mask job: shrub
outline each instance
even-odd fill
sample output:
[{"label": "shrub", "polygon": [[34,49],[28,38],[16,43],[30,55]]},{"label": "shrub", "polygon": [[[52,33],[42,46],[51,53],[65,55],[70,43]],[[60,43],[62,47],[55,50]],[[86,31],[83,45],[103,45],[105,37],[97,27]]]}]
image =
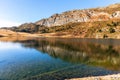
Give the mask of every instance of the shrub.
[{"label": "shrub", "polygon": [[115,29],[113,28],[109,28],[109,32],[111,33],[114,33],[115,31]]},{"label": "shrub", "polygon": [[109,37],[105,34],[104,33],[103,38],[107,38]]},{"label": "shrub", "polygon": [[102,32],[101,28],[100,30],[99,28],[98,32]]}]

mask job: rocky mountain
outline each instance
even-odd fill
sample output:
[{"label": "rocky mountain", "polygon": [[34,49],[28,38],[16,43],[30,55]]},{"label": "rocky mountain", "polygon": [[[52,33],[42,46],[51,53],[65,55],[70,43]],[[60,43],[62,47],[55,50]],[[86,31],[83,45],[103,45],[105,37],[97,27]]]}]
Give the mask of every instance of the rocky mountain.
[{"label": "rocky mountain", "polygon": [[112,36],[114,35],[109,33],[116,33],[114,34],[118,37],[120,37],[116,34],[120,33],[120,4],[114,4],[106,7],[98,8],[87,9],[81,10],[73,10],[64,12],[60,14],[55,14],[48,18],[40,20],[34,23],[27,23],[23,24],[18,27],[10,28],[11,30],[16,31],[24,32],[35,33],[53,33],[58,32],[56,33],[66,32],[74,36],[87,37],[97,37],[99,38]]},{"label": "rocky mountain", "polygon": [[90,22],[99,21],[103,21],[116,18],[120,18],[120,11],[115,11],[114,13],[110,14],[106,12],[99,12],[92,10],[72,10],[74,11],[65,12],[61,14],[56,14],[50,17],[50,18],[39,20],[41,21],[36,22],[37,25],[42,25],[50,27],[53,26],[57,26],[66,24],[72,22],[72,23],[83,22]]},{"label": "rocky mountain", "polygon": [[[57,26],[66,24],[72,22],[72,23],[76,22],[74,23],[79,22],[87,22],[100,21],[112,19],[116,18],[120,18],[120,4],[113,4],[115,5],[111,5],[105,8],[99,8],[91,9],[79,10],[75,10],[64,12],[61,14],[55,14],[50,17],[46,19],[42,19],[42,20],[36,22],[37,25],[42,25],[50,27],[53,26]],[[110,9],[112,13],[109,13],[108,10],[110,11]],[[115,9],[119,8],[119,10],[117,10]],[[114,12],[113,10],[114,8]]]}]

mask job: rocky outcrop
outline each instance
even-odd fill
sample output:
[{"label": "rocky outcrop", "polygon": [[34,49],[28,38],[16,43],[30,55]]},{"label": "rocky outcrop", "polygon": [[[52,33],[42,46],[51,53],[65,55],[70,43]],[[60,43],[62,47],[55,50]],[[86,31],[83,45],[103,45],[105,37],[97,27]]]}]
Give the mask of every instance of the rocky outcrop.
[{"label": "rocky outcrop", "polygon": [[116,11],[116,12],[112,14],[112,18],[120,18],[120,11]]},{"label": "rocky outcrop", "polygon": [[72,22],[72,23],[81,22],[89,22],[98,21],[102,21],[111,19],[116,18],[120,18],[120,11],[115,11],[114,13],[110,14],[106,12],[100,11],[102,12],[98,12],[93,10],[75,10],[71,11],[65,12],[61,14],[56,14],[50,17],[51,18],[43,19],[41,20],[36,22],[37,25],[42,25],[50,27],[53,26],[57,26],[65,24]]}]

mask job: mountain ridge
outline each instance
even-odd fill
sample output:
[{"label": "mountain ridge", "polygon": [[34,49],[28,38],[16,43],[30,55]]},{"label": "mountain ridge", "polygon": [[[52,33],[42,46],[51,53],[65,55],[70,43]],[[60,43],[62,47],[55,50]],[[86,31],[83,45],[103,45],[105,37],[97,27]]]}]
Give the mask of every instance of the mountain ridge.
[{"label": "mountain ridge", "polygon": [[[112,12],[113,13],[106,12],[107,10],[106,11],[107,7],[109,9],[120,8],[120,4],[118,2],[117,4],[113,4],[109,6],[101,8],[93,8],[89,9],[77,10],[73,10],[64,12],[60,14],[55,14],[51,16],[48,18],[40,20],[36,22],[34,22],[38,25],[43,25],[49,27],[53,26],[57,26],[65,24],[72,22],[86,22],[97,21],[108,20],[114,18],[120,18],[120,9],[118,12],[117,10]],[[95,10],[98,9],[98,11]]]},{"label": "mountain ridge", "polygon": [[[100,21],[107,20],[115,18],[120,18],[120,3],[115,3],[117,4],[113,4],[106,7],[96,8],[84,9],[80,10],[82,9],[75,10],[71,10],[64,12],[63,12],[59,14],[57,14],[57,13],[53,15],[48,18],[46,18],[36,21],[34,24],[48,27],[57,26],[63,25],[68,23],[85,22],[89,22]],[[111,11],[111,12],[109,11],[110,9]],[[27,24],[29,24],[28,22]],[[24,25],[23,23],[22,25]]]},{"label": "mountain ridge", "polygon": [[71,37],[76,37],[74,36],[85,38],[85,37],[90,38],[116,38],[114,37],[120,38],[120,36],[117,34],[120,34],[120,4],[113,4],[111,5],[106,7],[98,8],[94,8],[81,10],[77,10],[67,11],[60,14],[55,14],[48,18],[40,20],[34,23],[27,23],[23,24],[18,27],[13,27],[9,29],[18,32],[23,32],[34,33],[41,34],[46,33],[50,34],[51,33],[55,33],[54,36],[59,36],[64,35],[64,36],[68,34],[69,35],[71,35]]}]

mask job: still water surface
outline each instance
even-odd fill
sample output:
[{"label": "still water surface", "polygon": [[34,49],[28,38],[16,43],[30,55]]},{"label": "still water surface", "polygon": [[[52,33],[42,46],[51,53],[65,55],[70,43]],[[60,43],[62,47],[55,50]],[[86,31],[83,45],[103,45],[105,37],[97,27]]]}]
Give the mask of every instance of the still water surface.
[{"label": "still water surface", "polygon": [[0,41],[0,80],[62,80],[67,78],[80,77],[90,76],[103,75],[116,73],[120,72],[120,40],[104,39],[106,40],[100,39],[59,39],[47,38],[44,38],[40,39],[33,39],[18,41],[20,40],[12,41]]}]

